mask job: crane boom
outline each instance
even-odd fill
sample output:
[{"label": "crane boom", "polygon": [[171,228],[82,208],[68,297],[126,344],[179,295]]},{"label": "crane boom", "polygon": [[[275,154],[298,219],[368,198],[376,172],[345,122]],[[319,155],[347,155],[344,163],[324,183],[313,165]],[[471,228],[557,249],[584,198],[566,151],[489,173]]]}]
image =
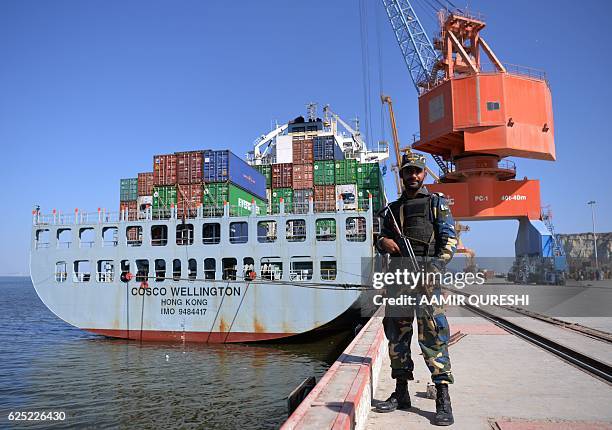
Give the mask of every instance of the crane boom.
[{"label": "crane boom", "polygon": [[409,70],[414,85],[418,93],[424,83],[435,80],[437,73],[434,69],[438,61],[438,56],[432,44],[418,18],[411,4],[408,0],[382,0],[382,2],[399,45],[405,62]]}]

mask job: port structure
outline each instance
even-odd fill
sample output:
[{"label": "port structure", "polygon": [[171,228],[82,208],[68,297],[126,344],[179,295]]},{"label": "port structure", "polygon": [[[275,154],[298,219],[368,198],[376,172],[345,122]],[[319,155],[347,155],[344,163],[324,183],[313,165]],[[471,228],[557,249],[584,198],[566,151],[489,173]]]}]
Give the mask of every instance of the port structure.
[{"label": "port structure", "polygon": [[528,158],[555,161],[554,128],[551,93],[545,73],[531,69],[503,64],[480,33],[487,26],[481,17],[455,10],[442,10],[438,12],[439,32],[431,43],[409,0],[381,0],[386,12],[418,95],[420,133],[412,144],[401,149],[404,153],[414,150],[429,153],[441,170],[437,182],[428,186],[430,191],[444,193],[447,197],[455,219],[462,221],[515,219],[519,221],[519,229],[515,245],[516,256],[554,257],[554,235],[542,218],[539,180],[529,179],[516,180],[516,165],[506,157]]}]

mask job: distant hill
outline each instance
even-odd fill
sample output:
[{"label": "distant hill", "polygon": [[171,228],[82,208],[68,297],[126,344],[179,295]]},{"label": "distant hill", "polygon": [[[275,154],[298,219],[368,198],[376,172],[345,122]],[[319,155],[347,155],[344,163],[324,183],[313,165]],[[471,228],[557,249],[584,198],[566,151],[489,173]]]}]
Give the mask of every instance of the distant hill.
[{"label": "distant hill", "polygon": [[[590,260],[594,259],[593,233],[577,233],[575,234],[559,234],[558,238],[563,247],[568,258],[573,259],[581,259]],[[597,233],[597,244],[598,260],[601,265],[606,264],[610,264],[612,257],[612,231],[605,233]]]}]

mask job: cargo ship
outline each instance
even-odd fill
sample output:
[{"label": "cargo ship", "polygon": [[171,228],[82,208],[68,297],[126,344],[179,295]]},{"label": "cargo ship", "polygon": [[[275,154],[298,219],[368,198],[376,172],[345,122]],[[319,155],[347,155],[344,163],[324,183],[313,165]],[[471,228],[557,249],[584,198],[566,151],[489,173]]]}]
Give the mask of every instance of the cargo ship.
[{"label": "cargo ship", "polygon": [[73,326],[104,336],[147,341],[228,342],[271,341],[329,328],[360,307],[364,299],[363,286],[370,272],[361,263],[374,256],[374,236],[377,230],[377,210],[385,204],[384,190],[379,163],[388,157],[388,147],[383,142],[370,151],[359,133],[326,107],[324,119],[314,117],[311,106],[309,118],[299,117],[258,138],[244,161],[229,150],[200,150],[153,156],[153,170],[120,181],[120,211],[71,212],[67,214],[53,209],[50,214],[34,209],[30,258],[31,278],[39,297],[52,312]]}]

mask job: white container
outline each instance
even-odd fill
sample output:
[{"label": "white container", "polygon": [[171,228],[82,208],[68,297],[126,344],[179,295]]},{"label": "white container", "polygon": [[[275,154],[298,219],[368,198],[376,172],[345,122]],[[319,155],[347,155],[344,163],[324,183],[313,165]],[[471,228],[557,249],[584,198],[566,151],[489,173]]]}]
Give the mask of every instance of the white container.
[{"label": "white container", "polygon": [[283,135],[276,138],[276,163],[293,163],[293,154],[292,135]]},{"label": "white container", "polygon": [[357,192],[357,188],[356,184],[346,184],[344,185],[336,185],[336,198],[343,201],[344,209],[353,210],[357,210],[358,199]]}]

